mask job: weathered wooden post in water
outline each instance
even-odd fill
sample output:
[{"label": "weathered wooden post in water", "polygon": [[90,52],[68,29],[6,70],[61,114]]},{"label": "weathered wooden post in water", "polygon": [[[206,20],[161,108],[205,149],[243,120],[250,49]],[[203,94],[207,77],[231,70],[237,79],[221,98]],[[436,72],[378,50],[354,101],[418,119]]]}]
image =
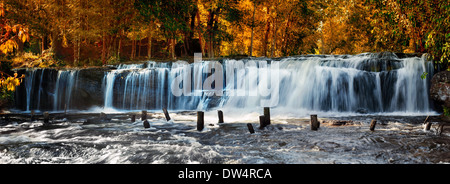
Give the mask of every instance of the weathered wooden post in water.
[{"label": "weathered wooden post in water", "polygon": [[266,125],[266,117],[264,115],[260,115],[262,116],[259,116],[260,125],[259,129],[263,129]]},{"label": "weathered wooden post in water", "polygon": [[251,123],[248,123],[247,125],[248,129],[251,134],[255,133],[254,129]]},{"label": "weathered wooden post in water", "polygon": [[311,130],[316,130],[314,131],[318,130],[319,126],[320,128],[320,123],[317,118],[317,115],[312,115],[310,116],[311,118]]},{"label": "weathered wooden post in water", "polygon": [[171,120],[171,119],[168,112],[166,108],[161,109],[163,110],[165,117],[167,121]]},{"label": "weathered wooden post in water", "polygon": [[144,120],[143,124],[144,128],[150,128],[150,125],[148,121],[146,120]]},{"label": "weathered wooden post in water", "polygon": [[34,120],[35,112],[36,111],[32,110],[31,109],[30,114],[31,118],[30,116],[31,121],[34,121],[35,119]]},{"label": "weathered wooden post in water", "polygon": [[429,116],[427,116],[424,122],[424,125],[426,122],[426,125],[425,130],[429,131],[431,127],[431,123],[432,124],[430,121],[428,121]]},{"label": "weathered wooden post in water", "polygon": [[142,110],[141,119],[143,121],[147,119],[147,111],[146,110]]},{"label": "weathered wooden post in water", "polygon": [[197,129],[198,131],[202,131],[204,128],[204,112],[201,111],[197,111]]},{"label": "weathered wooden post in water", "polygon": [[131,116],[131,122],[135,122],[136,118],[136,116],[137,115],[133,114]]},{"label": "weathered wooden post in water", "polygon": [[224,123],[223,116],[223,112],[220,110],[218,110],[218,120],[219,118],[218,123]]},{"label": "weathered wooden post in water", "polygon": [[264,107],[264,115],[266,119],[265,124],[265,126],[264,127],[271,124],[270,115],[270,107]]},{"label": "weathered wooden post in water", "polygon": [[370,130],[373,131],[375,130],[375,125],[376,127],[377,120],[373,119],[371,122],[370,126]]},{"label": "weathered wooden post in water", "polygon": [[44,125],[49,123],[49,114],[47,111],[43,113],[44,123]]}]

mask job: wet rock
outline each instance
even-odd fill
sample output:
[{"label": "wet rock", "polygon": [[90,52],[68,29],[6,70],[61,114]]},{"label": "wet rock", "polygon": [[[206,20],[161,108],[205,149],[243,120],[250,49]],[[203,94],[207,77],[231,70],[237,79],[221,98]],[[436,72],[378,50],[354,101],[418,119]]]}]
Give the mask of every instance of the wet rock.
[{"label": "wet rock", "polygon": [[112,122],[111,121],[111,117],[108,117],[105,113],[101,112],[99,116],[90,118],[85,120],[83,123],[83,125],[95,124],[106,123]]},{"label": "wet rock", "polygon": [[76,87],[72,90],[73,98],[71,99],[77,99],[71,101],[71,108],[80,109],[88,109],[94,106],[99,106],[103,104],[104,92],[101,87],[106,70],[105,68],[87,68],[79,71],[77,78],[77,83]]},{"label": "wet rock", "polygon": [[437,103],[440,105],[443,105],[447,107],[450,107],[450,71],[443,71],[434,75],[431,81],[430,94],[431,99],[432,99]]},{"label": "wet rock", "polygon": [[341,126],[348,125],[352,125],[355,123],[351,120],[323,120],[322,123],[327,124],[330,126]]},{"label": "wet rock", "polygon": [[287,145],[287,143],[285,142],[280,142],[278,143],[280,147]]},{"label": "wet rock", "polygon": [[356,112],[362,114],[367,114],[368,112],[368,110],[364,108],[359,108],[361,109],[357,109]]}]

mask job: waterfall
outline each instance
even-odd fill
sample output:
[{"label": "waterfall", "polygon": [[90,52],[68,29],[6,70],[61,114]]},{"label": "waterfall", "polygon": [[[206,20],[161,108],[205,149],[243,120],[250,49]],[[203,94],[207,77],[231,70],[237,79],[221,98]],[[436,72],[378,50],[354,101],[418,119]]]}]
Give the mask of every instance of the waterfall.
[{"label": "waterfall", "polygon": [[72,96],[73,91],[77,86],[77,79],[76,81],[79,71],[80,70],[69,70],[65,71],[61,70],[62,71],[58,71],[56,86],[54,91],[53,102],[53,110],[56,111],[60,110],[71,109],[71,102],[73,99],[73,94]]},{"label": "waterfall", "polygon": [[[79,99],[74,99],[75,95],[82,96],[86,99],[100,99],[100,103],[92,104],[106,109],[129,110],[160,110],[164,107],[171,110],[204,110],[216,108],[251,110],[258,109],[268,102],[273,108],[288,109],[295,111],[350,112],[383,113],[388,112],[420,112],[425,113],[432,110],[428,96],[429,79],[423,80],[420,76],[426,71],[430,79],[434,71],[432,63],[424,58],[414,57],[399,58],[393,53],[385,53],[379,54],[366,53],[357,55],[313,55],[289,57],[273,59],[263,58],[241,59],[225,59],[218,61],[208,61],[189,63],[183,61],[171,62],[156,62],[152,61],[142,64],[122,64],[107,70],[98,72],[101,76],[101,80],[88,79],[78,74],[82,69],[76,70],[58,71],[51,88],[42,84],[45,69],[27,70],[23,89],[26,93],[26,110],[43,108],[35,103],[42,104],[41,95],[47,93],[52,93],[52,110],[63,110],[65,105],[69,109],[77,110],[78,106],[70,105],[75,101],[82,104]],[[83,87],[83,83],[98,84],[94,89]],[[35,88],[39,88],[38,92],[34,95]],[[174,87],[180,90],[174,92]]]},{"label": "waterfall", "polygon": [[[26,94],[26,111],[30,111],[31,110],[31,106],[32,104],[31,99],[32,95],[33,95],[31,90],[34,88],[35,78],[36,73],[40,70],[27,70],[27,74],[25,78]],[[40,92],[40,86],[38,86]]]}]

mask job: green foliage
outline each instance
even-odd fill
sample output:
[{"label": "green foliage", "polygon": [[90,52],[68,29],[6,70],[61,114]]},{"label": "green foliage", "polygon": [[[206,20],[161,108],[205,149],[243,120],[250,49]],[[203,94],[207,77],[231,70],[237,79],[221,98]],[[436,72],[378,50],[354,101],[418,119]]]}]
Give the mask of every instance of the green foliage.
[{"label": "green foliage", "polygon": [[12,101],[14,97],[14,91],[12,91],[8,90],[6,84],[5,86],[1,86],[0,89],[0,100],[7,101]]},{"label": "green foliage", "polygon": [[426,78],[428,74],[427,72],[423,72],[422,76],[421,74],[421,78],[422,80],[426,79]]},{"label": "green foliage", "polygon": [[178,31],[188,31],[189,27],[187,24],[186,19],[189,19],[190,13],[188,12],[192,12],[194,5],[192,1],[184,1],[170,0],[166,1],[158,0],[136,0],[135,6],[139,9],[139,13],[144,17],[144,20],[150,21],[156,19],[163,25],[162,27],[167,37],[171,38],[175,38],[175,33]]},{"label": "green foliage", "polygon": [[443,108],[443,115],[450,117],[450,108],[446,107],[447,106],[442,106]]}]

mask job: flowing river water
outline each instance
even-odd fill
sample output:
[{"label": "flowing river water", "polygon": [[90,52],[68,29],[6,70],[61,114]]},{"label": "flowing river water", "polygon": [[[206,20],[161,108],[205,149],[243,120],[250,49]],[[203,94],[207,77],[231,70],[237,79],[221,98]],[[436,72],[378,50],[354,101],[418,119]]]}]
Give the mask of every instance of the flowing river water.
[{"label": "flowing river water", "polygon": [[[100,115],[89,113],[79,113],[64,115],[54,115],[50,125],[44,125],[42,120],[26,121],[27,117],[20,115],[9,117],[11,123],[0,126],[0,163],[146,163],[150,164],[183,163],[221,163],[256,164],[341,163],[396,163],[400,164],[423,163],[450,163],[450,141],[448,131],[438,136],[435,123],[429,131],[424,130],[424,116],[349,116],[332,118],[354,121],[343,125],[337,125],[327,122],[328,118],[319,116],[319,120],[323,121],[318,131],[311,131],[309,118],[288,118],[278,115],[273,115],[271,125],[262,130],[258,129],[259,125],[256,120],[260,113],[230,114],[225,110],[225,123],[217,123],[217,115],[215,111],[205,112],[205,129],[200,132],[196,130],[196,112],[177,112],[169,113],[172,119],[167,122],[162,112],[149,113],[150,128],[144,129],[141,119],[131,123],[130,113],[107,113],[108,120],[87,125],[86,120]],[[375,131],[369,131],[370,119],[379,119]],[[250,135],[246,123],[252,123],[256,132]]]}]

